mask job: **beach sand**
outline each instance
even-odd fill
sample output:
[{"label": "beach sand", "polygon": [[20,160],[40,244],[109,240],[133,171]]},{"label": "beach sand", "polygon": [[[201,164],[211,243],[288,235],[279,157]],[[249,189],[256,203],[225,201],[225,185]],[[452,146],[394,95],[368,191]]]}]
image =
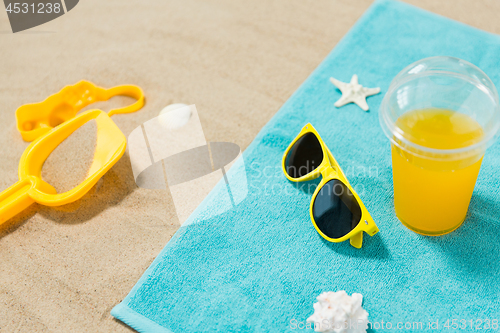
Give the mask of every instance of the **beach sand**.
[{"label": "beach sand", "polygon": [[[134,128],[159,114],[162,108],[172,103],[196,104],[207,141],[235,142],[244,150],[264,125],[316,67],[370,5],[370,0],[242,1],[225,0],[125,1],[84,0],[60,18],[25,32],[12,35],[5,10],[0,13],[0,191],[17,182],[18,161],[27,145],[15,129],[15,109],[21,105],[41,101],[65,86],[85,79],[103,87],[134,83],[144,89],[147,105],[137,113],[111,117],[127,137]],[[110,310],[124,298],[179,227],[169,191],[138,189],[133,178],[129,158],[126,154],[80,201],[61,207],[45,207],[35,204],[0,227],[0,332],[131,332],[128,327],[111,317]],[[500,2],[493,0],[410,0],[415,5],[494,33],[500,33]],[[114,98],[98,105],[106,110],[131,103],[128,98]]]},{"label": "beach sand", "polygon": [[86,179],[93,161],[97,139],[97,124],[95,120],[90,120],[75,131],[67,138],[56,147],[45,161],[42,168],[42,179],[54,187],[58,193],[66,192],[74,188]]}]

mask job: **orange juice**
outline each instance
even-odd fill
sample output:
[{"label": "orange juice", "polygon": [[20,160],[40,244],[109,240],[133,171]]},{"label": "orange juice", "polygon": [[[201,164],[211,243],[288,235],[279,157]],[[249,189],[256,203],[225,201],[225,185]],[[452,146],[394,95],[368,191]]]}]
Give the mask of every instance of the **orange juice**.
[{"label": "orange juice", "polygon": [[[458,154],[454,159],[440,160],[421,156],[404,147],[392,144],[392,155],[395,209],[398,217],[402,223],[415,232],[427,235],[441,235],[452,231],[459,227],[465,219],[469,204],[482,161],[482,155],[460,157]],[[444,109],[422,109],[405,113],[397,119],[396,124],[402,131],[404,138],[423,147],[438,149],[454,149],[467,147],[481,141],[484,135],[483,128],[473,119],[467,115]]]}]

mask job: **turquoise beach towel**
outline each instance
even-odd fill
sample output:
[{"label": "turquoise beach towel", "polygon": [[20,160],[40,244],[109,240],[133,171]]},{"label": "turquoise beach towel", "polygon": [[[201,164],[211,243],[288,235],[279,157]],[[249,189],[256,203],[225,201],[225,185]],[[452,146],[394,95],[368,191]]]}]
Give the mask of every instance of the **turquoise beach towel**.
[{"label": "turquoise beach towel", "polygon": [[[496,85],[500,87],[500,37],[398,2],[383,0],[375,2],[337,46],[263,129],[244,153],[249,195],[237,207],[218,216],[205,218],[221,203],[220,194],[226,183],[220,183],[173,237],[125,299],[112,310],[112,315],[140,332],[286,332],[299,330],[312,313],[314,300],[321,292],[342,290],[364,294],[364,304],[374,328],[369,332],[387,332],[388,322],[395,332],[398,324],[421,322],[424,327],[405,330],[409,332],[441,332],[457,318],[460,327],[466,319],[468,327],[461,332],[473,332],[470,320],[494,328],[494,320],[500,319],[500,253],[499,249],[500,229],[500,144],[493,145],[485,157],[465,224],[455,232],[441,237],[424,237],[409,231],[395,217],[393,202],[390,145],[378,124],[378,108],[392,79],[405,66],[424,57],[443,55],[458,57],[473,63],[486,72]],[[291,183],[283,176],[280,165],[283,152],[304,125],[309,122],[313,124],[338,161],[380,228],[380,233],[373,237],[365,235],[362,249],[355,249],[346,242],[339,244],[327,243],[317,233],[309,219],[309,206],[314,186]],[[347,83],[355,73],[364,87],[381,87],[382,93],[368,98],[369,113],[352,104],[336,109],[333,104],[342,94],[328,81],[331,76]],[[232,168],[228,173],[236,185],[241,165]]]}]

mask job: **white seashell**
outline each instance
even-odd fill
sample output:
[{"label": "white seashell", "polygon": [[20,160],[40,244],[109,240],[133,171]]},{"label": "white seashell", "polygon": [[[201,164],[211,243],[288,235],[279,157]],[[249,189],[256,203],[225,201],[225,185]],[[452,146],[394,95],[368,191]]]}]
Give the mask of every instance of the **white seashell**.
[{"label": "white seashell", "polygon": [[313,304],[314,312],[306,321],[314,324],[315,332],[350,333],[365,333],[368,326],[368,312],[362,308],[362,295],[358,293],[354,293],[350,297],[344,290],[336,292],[324,292],[317,297],[318,302]]},{"label": "white seashell", "polygon": [[158,119],[161,125],[167,129],[172,130],[182,127],[188,123],[190,118],[192,114],[191,109],[188,105],[180,103],[175,103],[177,104],[172,104],[162,109],[159,115]]}]

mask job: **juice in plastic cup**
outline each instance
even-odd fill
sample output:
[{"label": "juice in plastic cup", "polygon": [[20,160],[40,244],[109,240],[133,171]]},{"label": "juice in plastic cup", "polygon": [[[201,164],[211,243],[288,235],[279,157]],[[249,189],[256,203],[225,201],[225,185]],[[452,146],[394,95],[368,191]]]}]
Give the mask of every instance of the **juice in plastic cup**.
[{"label": "juice in plastic cup", "polygon": [[382,103],[380,114],[380,121],[385,133],[391,141],[395,212],[400,221],[411,230],[426,235],[440,235],[448,233],[459,227],[465,219],[485,151],[497,134],[500,124],[500,112],[497,92],[493,84],[483,72],[473,65],[460,59],[447,57],[434,57],[421,60],[407,67],[395,77]]},{"label": "juice in plastic cup", "polygon": [[[445,233],[453,230],[459,226],[465,218],[469,204],[482,161],[482,156],[475,162],[465,167],[460,167],[461,159],[444,166],[442,161],[430,160],[423,160],[409,154],[397,146],[392,144],[392,158],[396,213],[400,220],[410,228],[421,233]],[[451,149],[467,147],[471,143],[480,142],[483,136],[482,127],[473,119],[466,115],[443,109],[424,109],[409,112],[400,117],[396,122],[399,128],[403,128],[407,134],[424,146],[430,148]]]}]

